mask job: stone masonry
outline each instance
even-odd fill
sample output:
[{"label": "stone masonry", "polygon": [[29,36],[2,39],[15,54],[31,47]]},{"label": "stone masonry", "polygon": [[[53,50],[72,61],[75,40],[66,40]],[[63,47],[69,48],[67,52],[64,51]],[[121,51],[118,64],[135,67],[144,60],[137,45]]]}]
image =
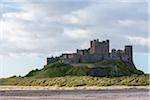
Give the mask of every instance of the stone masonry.
[{"label": "stone masonry", "polygon": [[99,42],[98,38],[97,40],[90,41],[90,48],[81,50],[79,49],[77,49],[76,53],[64,53],[58,57],[53,57],[47,58],[47,64],[49,64],[59,61],[59,62],[68,63],[72,63],[89,62],[94,62],[104,60],[120,60],[128,62],[131,62],[132,63],[133,54],[132,51],[132,45],[126,45],[124,49],[125,50],[120,50],[112,49],[110,53],[109,48],[110,50],[109,45],[109,40],[104,41],[100,42]]}]

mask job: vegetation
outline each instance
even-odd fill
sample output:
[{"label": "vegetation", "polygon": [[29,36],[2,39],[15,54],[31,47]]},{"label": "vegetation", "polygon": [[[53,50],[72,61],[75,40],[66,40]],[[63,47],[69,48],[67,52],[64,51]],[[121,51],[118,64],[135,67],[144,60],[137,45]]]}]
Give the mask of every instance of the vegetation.
[{"label": "vegetation", "polygon": [[[13,76],[9,78],[1,78],[0,81],[0,85],[6,85],[25,86],[49,86],[68,87],[87,86],[109,86],[116,85],[135,86],[142,86],[149,85],[149,74],[143,74],[143,72],[138,70],[134,67],[128,68],[126,63],[122,61],[118,60],[112,61],[114,60],[103,60],[105,61],[93,62],[89,62],[91,63],[85,62],[86,63],[69,64],[59,63],[59,62],[43,66],[45,67],[41,69],[37,69],[30,71],[27,75],[23,77],[19,76]],[[86,75],[90,75],[86,73],[93,68],[101,71],[104,73],[104,71],[111,73],[111,74],[105,77],[96,77],[88,76]],[[112,68],[108,66],[114,66],[116,67],[123,72],[128,73],[126,74],[130,76],[121,76],[119,77],[117,72],[113,71],[112,72]],[[103,66],[106,65],[109,67],[100,67]]]},{"label": "vegetation", "polygon": [[120,69],[131,75],[132,74],[143,74],[143,72],[139,70],[138,70],[134,67],[132,66],[130,69],[128,68],[127,67],[125,63],[126,62],[124,62],[120,60],[106,60],[98,62],[100,64],[108,64],[115,65]]},{"label": "vegetation", "polygon": [[71,87],[88,86],[120,86],[144,86],[149,85],[150,81],[149,82],[149,77],[150,75],[146,74],[142,74],[144,75],[134,75],[130,76],[114,77],[98,77],[82,76],[70,76],[60,77],[42,78],[26,77],[16,77],[6,78],[0,79],[0,83],[1,87],[3,85],[22,86],[50,86],[67,87]]},{"label": "vegetation", "polygon": [[[129,69],[123,61],[117,60],[102,60],[104,61],[94,62],[89,62],[91,63],[86,62],[82,63],[70,64],[59,63],[59,62],[47,65],[46,65],[40,70],[37,69],[35,70],[30,71],[25,77],[42,78],[56,77],[71,76],[84,76],[88,75],[88,71],[91,70],[93,69],[91,68],[97,68],[95,69],[100,70],[104,72],[105,73],[110,73],[110,74],[106,76],[120,76],[114,71],[113,71],[111,66],[115,66],[121,71],[127,75],[138,74],[143,74],[143,72],[138,70],[134,67],[132,67]],[[100,66],[105,66],[106,65],[111,67],[102,67]]]},{"label": "vegetation", "polygon": [[84,68],[76,67],[72,66],[68,64],[58,63],[53,63],[55,64],[50,64],[45,66],[43,69],[39,70],[33,70],[28,73],[25,77],[29,77],[40,78],[57,77],[61,77],[69,75],[72,76],[82,76],[86,75],[86,71],[85,73]]}]

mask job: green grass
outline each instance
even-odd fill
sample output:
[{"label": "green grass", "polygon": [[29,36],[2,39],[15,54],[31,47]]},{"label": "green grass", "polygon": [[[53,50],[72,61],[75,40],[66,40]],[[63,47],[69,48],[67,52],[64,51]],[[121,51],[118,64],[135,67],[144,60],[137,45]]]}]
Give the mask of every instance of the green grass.
[{"label": "green grass", "polygon": [[68,76],[66,75],[75,76],[82,76],[86,75],[86,71],[85,73],[84,68],[75,67],[68,64],[59,63],[55,63],[55,64],[46,65],[43,69],[39,70],[33,70],[28,73],[25,77],[29,77],[40,78],[57,77]]},{"label": "green grass", "polygon": [[131,73],[124,63],[120,60],[104,60],[100,62],[97,63],[101,64],[112,65],[116,65],[116,67],[117,67],[123,71],[129,74],[131,74]]},{"label": "green grass", "polygon": [[[84,67],[76,66],[76,67],[72,65],[68,64],[60,63],[55,63],[43,66],[45,67],[41,69],[36,69],[29,72],[26,76],[22,77],[19,77],[13,76],[9,78],[1,78],[0,81],[0,85],[27,86],[50,86],[69,87],[88,86],[113,86],[117,85],[132,86],[144,86],[149,85],[149,74],[143,74],[142,71],[138,70],[134,67],[128,68],[125,63],[119,60],[107,60],[102,61],[89,63],[78,63],[84,65]],[[95,77],[87,76],[87,71],[91,69],[93,64],[97,64],[99,66],[93,67],[98,69],[96,70],[101,70],[109,72],[111,72],[111,67],[107,67],[105,68],[100,66],[103,65],[113,65],[117,67],[119,69],[131,76],[125,76],[119,77],[117,73],[115,72],[110,73],[112,74],[111,76],[103,77]]]},{"label": "green grass", "polygon": [[88,86],[146,86],[150,85],[149,77],[150,75],[148,74],[144,74],[142,75],[133,75],[129,76],[115,77],[99,77],[81,76],[67,76],[63,77],[47,78],[42,78],[24,77],[16,77],[6,78],[0,79],[0,85],[2,86],[6,85],[13,86],[50,86],[67,87],[71,87]]},{"label": "green grass", "polygon": [[128,68],[125,63],[126,62],[124,62],[120,60],[102,60],[104,61],[97,62],[95,62],[99,64],[110,65],[116,65],[116,67],[125,72],[129,74],[129,75],[136,74],[143,74],[143,72],[137,69],[135,68],[137,67],[132,66],[129,70]]},{"label": "green grass", "polygon": [[131,67],[130,71],[134,74],[143,74],[143,72],[135,68],[136,67]]},{"label": "green grass", "polygon": [[[130,70],[123,61],[119,60],[105,60],[101,61],[95,62],[88,63],[90,62],[85,63],[87,62],[81,63],[77,63],[75,64],[80,66],[71,65],[69,64],[59,63],[59,62],[43,66],[45,67],[39,70],[38,69],[30,71],[25,77],[43,78],[55,77],[72,76],[86,76],[88,71],[92,69],[93,68],[97,68],[97,70],[99,70],[107,72],[111,72],[112,75],[108,75],[113,77],[116,76],[120,76],[115,72],[111,71],[112,69],[111,67],[112,65],[115,66],[126,75],[138,74],[142,74],[142,73],[139,69],[138,71],[135,67],[131,67]],[[107,65],[109,67],[100,67],[103,65]],[[93,65],[95,66],[96,64],[96,67],[93,67]]]}]

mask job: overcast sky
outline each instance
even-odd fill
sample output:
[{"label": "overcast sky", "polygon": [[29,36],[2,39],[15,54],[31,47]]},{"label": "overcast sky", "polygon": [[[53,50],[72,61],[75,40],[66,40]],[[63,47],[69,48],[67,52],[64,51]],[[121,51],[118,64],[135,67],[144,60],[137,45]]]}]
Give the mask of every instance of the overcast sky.
[{"label": "overcast sky", "polygon": [[77,0],[1,0],[0,3],[0,55],[1,71],[0,76],[8,76],[16,74],[18,75],[22,75],[26,74],[29,70],[37,68],[42,68],[45,63],[46,56],[59,55],[64,52],[74,52],[77,48],[81,49],[89,47],[89,41],[93,39],[98,38],[101,40],[109,39],[111,44],[111,48],[124,49],[124,45],[129,44],[133,45],[134,49],[134,57],[135,65],[146,72],[150,72],[148,69],[148,51],[150,40],[148,33],[148,1],[144,0],[87,0],[83,1]]}]

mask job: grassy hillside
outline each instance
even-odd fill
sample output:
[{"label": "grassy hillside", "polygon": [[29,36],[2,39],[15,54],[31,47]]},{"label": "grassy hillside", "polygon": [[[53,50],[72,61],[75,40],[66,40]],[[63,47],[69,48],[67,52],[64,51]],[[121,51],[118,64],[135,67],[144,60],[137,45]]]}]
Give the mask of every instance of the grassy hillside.
[{"label": "grassy hillside", "polygon": [[131,66],[129,69],[126,64],[126,63],[120,60],[104,60],[96,63],[102,64],[106,64],[115,65],[120,69],[126,72],[126,73],[133,74],[143,74],[143,72],[137,69],[135,68],[137,67]]},{"label": "grassy hillside", "polygon": [[63,77],[47,78],[41,78],[25,77],[16,77],[6,78],[0,79],[0,84],[1,86],[5,85],[20,86],[51,86],[66,87],[70,87],[87,86],[119,86],[144,86],[149,85],[150,82],[149,77],[150,75],[146,74],[142,74],[144,75],[134,75],[130,76],[114,77],[98,77],[82,76],[67,76]]},{"label": "grassy hillside", "polygon": [[37,69],[35,70],[30,71],[25,77],[29,77],[40,78],[57,77],[61,77],[69,75],[70,76],[82,76],[86,75],[86,71],[85,70],[87,69],[83,68],[75,67],[68,64],[58,63],[54,63],[56,64],[51,64],[44,66],[44,68],[40,70]]},{"label": "grassy hillside", "polygon": [[[143,74],[143,72],[138,70],[134,67],[128,68],[125,63],[119,60],[106,60],[97,62],[90,63],[92,62],[88,63],[89,62],[84,63],[68,64],[59,63],[55,63],[47,65],[45,65],[43,69],[38,70],[38,69],[30,71],[25,77],[42,78],[56,77],[71,76],[85,76],[89,75],[90,76],[94,76],[94,74],[98,74],[102,76],[121,76],[126,75],[139,74]],[[114,67],[117,67],[117,69],[112,68]],[[123,75],[118,74],[120,73],[123,73]],[[117,70],[119,71],[114,71]],[[104,75],[101,75],[102,74]]]}]

